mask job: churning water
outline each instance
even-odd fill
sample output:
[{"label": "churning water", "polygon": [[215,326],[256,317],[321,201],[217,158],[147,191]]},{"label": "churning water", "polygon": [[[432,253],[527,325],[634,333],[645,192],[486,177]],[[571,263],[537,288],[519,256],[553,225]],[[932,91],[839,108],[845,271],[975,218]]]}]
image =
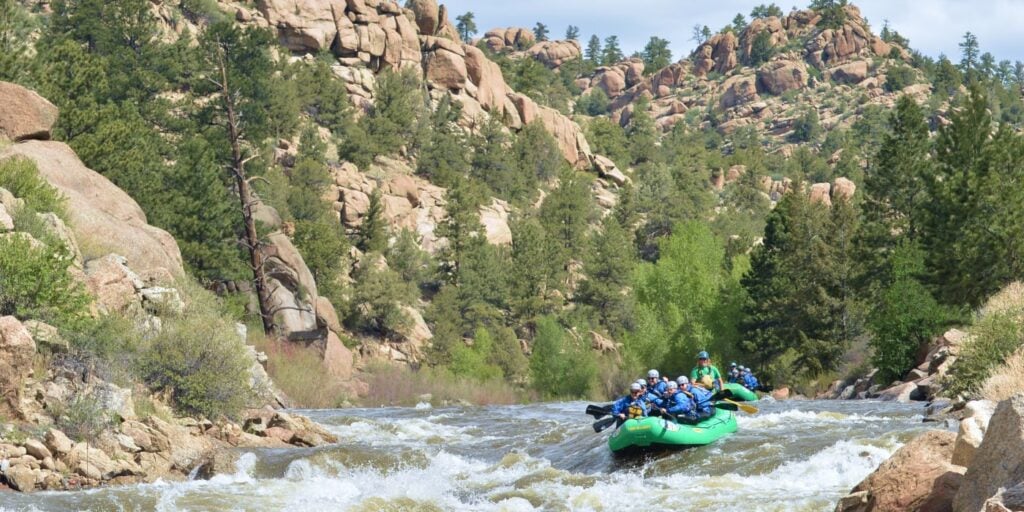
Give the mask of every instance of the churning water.
[{"label": "churning water", "polygon": [[711,446],[624,459],[612,457],[605,443],[611,430],[595,435],[583,402],[494,407],[434,408],[429,407],[300,411],[325,425],[339,437],[339,444],[313,449],[279,449],[250,451],[241,456],[234,474],[216,476],[213,480],[154,484],[76,492],[0,495],[0,511],[16,510],[303,511],[561,511],[675,510],[680,511],[831,511],[836,501],[911,437],[923,429],[920,406],[864,401],[762,401],[758,415],[739,414],[739,431]]}]

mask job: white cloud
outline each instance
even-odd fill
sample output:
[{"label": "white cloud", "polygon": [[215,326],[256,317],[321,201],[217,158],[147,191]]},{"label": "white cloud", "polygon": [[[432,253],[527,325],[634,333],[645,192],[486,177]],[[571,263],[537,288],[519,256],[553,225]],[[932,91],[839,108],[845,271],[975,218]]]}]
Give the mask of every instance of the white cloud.
[{"label": "white cloud", "polygon": [[[446,0],[450,17],[473,10],[481,34],[491,28],[514,26],[533,27],[539,20],[547,25],[553,37],[561,38],[568,24],[579,26],[583,43],[593,34],[601,36],[618,35],[625,53],[638,52],[652,35],[670,40],[675,59],[688,55],[694,46],[691,35],[694,24],[707,25],[715,30],[729,24],[737,12],[747,15],[753,6],[764,1],[712,0],[522,0],[515,1],[475,0]],[[1024,26],[1024,0],[861,0],[856,2],[876,32],[881,29],[883,20],[888,19],[891,27],[910,39],[912,48],[934,57],[943,53],[958,61],[958,43],[965,32],[970,31],[977,35],[983,52],[989,50],[997,59],[1024,60],[1024,45],[1020,44],[1019,27]],[[777,2],[786,12],[793,6],[792,2]],[[810,0],[801,0],[795,6],[803,8]]]}]

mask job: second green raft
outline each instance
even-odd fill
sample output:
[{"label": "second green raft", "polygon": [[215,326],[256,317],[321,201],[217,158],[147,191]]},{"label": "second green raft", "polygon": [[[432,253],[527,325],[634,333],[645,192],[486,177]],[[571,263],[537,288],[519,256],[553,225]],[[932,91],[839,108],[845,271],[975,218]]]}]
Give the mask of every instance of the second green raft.
[{"label": "second green raft", "polygon": [[757,394],[738,383],[726,383],[724,389],[730,390],[732,393],[731,399],[735,401],[757,401],[759,398]]},{"label": "second green raft", "polygon": [[734,414],[728,410],[716,408],[714,415],[695,424],[678,423],[658,417],[649,417],[627,420],[613,433],[608,442],[610,449],[615,453],[661,447],[680,448],[707,445],[737,430],[737,424]]}]

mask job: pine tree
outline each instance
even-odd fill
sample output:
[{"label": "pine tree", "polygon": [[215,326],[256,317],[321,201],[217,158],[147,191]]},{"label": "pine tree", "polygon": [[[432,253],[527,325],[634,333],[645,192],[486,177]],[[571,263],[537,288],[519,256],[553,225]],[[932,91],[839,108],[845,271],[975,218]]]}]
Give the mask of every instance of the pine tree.
[{"label": "pine tree", "polygon": [[732,22],[732,28],[736,33],[740,33],[746,28],[747,24],[745,17],[741,13],[737,13]]},{"label": "pine tree", "polygon": [[467,43],[471,42],[472,38],[478,31],[476,24],[475,25],[474,13],[470,11],[456,17],[457,23],[456,28],[462,40]]},{"label": "pine tree", "polygon": [[475,238],[479,237],[483,228],[481,224],[478,209],[483,200],[483,195],[480,190],[474,187],[473,183],[465,180],[459,180],[448,190],[445,198],[447,215],[437,228],[437,236],[447,239],[447,243],[439,255],[441,276],[442,280],[449,283],[457,284],[460,277],[459,267],[468,248]]},{"label": "pine tree", "polygon": [[658,37],[652,36],[641,53],[641,56],[645,64],[645,69],[653,71],[661,69],[669,65],[672,59],[671,49],[669,48],[670,42],[664,39]]},{"label": "pine tree", "polygon": [[536,218],[516,219],[512,224],[513,241],[511,254],[512,258],[512,270],[510,274],[512,292],[511,307],[514,315],[526,330],[531,330],[536,317],[554,312],[554,292],[560,290],[564,267],[558,245]]},{"label": "pine tree", "polygon": [[449,186],[456,181],[464,179],[470,169],[469,156],[465,150],[466,144],[464,132],[456,123],[461,116],[461,104],[452,100],[451,94],[447,94],[438,101],[436,109],[430,115],[430,125],[425,144],[418,159],[417,172],[440,186]]},{"label": "pine tree", "polygon": [[626,130],[626,136],[628,140],[631,165],[652,161],[656,156],[657,129],[648,111],[649,107],[649,102],[645,97],[636,102]]},{"label": "pine tree", "polygon": [[375,189],[370,195],[368,209],[359,226],[356,246],[365,253],[372,252],[383,252],[387,246],[387,239],[386,222],[383,217],[383,206],[381,200],[381,194],[379,189]]},{"label": "pine tree", "polygon": [[583,258],[583,273],[587,278],[581,282],[574,300],[579,303],[593,308],[602,324],[612,335],[622,333],[632,328],[633,314],[632,297],[624,292],[630,284],[634,267],[636,263],[633,255],[631,238],[615,216],[609,215],[603,220],[601,230],[592,232],[588,239],[587,249]]},{"label": "pine tree", "polygon": [[751,11],[750,16],[753,19],[761,19],[774,16],[781,18],[784,14],[781,8],[772,2],[770,5],[760,4]]},{"label": "pine tree", "polygon": [[512,151],[509,151],[510,137],[501,121],[493,116],[479,127],[479,131],[470,140],[473,149],[471,159],[470,176],[487,185],[492,193],[496,196],[514,203],[533,194],[532,188],[533,180],[520,171],[519,163]]},{"label": "pine tree", "polygon": [[979,65],[979,43],[977,37],[969,31],[964,34],[961,42],[958,45],[961,51],[960,70],[971,80]]},{"label": "pine tree", "polygon": [[824,28],[839,29],[846,21],[847,15],[845,9],[848,0],[812,0],[809,7],[821,16],[818,26]]},{"label": "pine tree", "polygon": [[29,36],[35,25],[31,16],[16,0],[0,0],[0,80],[17,82],[27,74],[28,70],[24,64],[27,60],[27,55]]},{"label": "pine tree", "polygon": [[621,61],[624,57],[619,44],[618,37],[615,35],[610,35],[604,41],[604,48],[601,55],[600,63],[603,65],[608,66]]},{"label": "pine tree", "polygon": [[547,41],[548,39],[549,30],[547,26],[541,22],[537,22],[533,30],[534,36],[537,41]]},{"label": "pine tree", "polygon": [[566,170],[561,173],[559,187],[551,192],[544,201],[539,212],[540,221],[549,235],[556,241],[561,253],[560,261],[566,261],[572,257],[581,254],[587,225],[593,214],[593,203],[590,198],[590,183],[586,176],[576,171]]},{"label": "pine tree", "polygon": [[565,40],[579,40],[579,27],[570,24],[567,28],[565,35]]},{"label": "pine tree", "polygon": [[589,40],[584,55],[588,63],[595,66],[601,64],[603,61],[603,51],[600,38],[596,35],[592,35]]}]

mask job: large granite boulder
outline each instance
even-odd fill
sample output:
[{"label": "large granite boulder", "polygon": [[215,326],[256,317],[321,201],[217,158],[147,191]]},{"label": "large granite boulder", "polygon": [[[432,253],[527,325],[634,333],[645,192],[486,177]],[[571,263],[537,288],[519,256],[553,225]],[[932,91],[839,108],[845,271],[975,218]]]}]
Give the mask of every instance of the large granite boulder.
[{"label": "large granite boulder", "polygon": [[13,141],[19,141],[33,139],[48,140],[53,125],[58,117],[58,109],[50,102],[35,92],[15,84],[7,82],[0,82],[0,138],[6,138]]},{"label": "large granite boulder", "polygon": [[1024,410],[1024,393],[1007,400],[1000,402],[990,420],[982,442],[975,452],[953,504],[957,512],[973,512],[982,510],[986,501],[1002,489],[1010,488],[1024,480]]}]

